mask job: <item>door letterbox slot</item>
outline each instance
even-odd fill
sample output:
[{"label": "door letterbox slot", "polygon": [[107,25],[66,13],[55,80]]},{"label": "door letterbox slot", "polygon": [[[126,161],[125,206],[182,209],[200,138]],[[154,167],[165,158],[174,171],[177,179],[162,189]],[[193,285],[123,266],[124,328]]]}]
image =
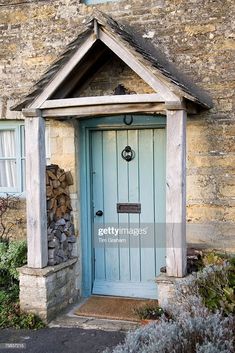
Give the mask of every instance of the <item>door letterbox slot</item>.
[{"label": "door letterbox slot", "polygon": [[141,213],[141,204],[139,203],[118,203],[117,206],[117,213],[132,213],[137,214]]}]

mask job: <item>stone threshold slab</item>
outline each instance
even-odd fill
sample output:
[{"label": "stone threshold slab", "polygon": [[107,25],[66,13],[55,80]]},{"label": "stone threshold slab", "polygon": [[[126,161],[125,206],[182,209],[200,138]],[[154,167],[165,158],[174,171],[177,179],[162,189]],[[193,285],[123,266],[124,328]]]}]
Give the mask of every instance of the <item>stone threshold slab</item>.
[{"label": "stone threshold slab", "polygon": [[90,330],[95,329],[106,331],[121,331],[126,332],[132,330],[134,330],[140,326],[140,324],[136,322],[127,321],[121,320],[116,320],[100,319],[89,317],[79,317],[73,313],[81,306],[81,304],[85,302],[82,299],[79,303],[70,306],[69,310],[60,315],[55,319],[50,322],[48,326],[50,328],[56,328],[60,327],[65,328],[81,328]]}]

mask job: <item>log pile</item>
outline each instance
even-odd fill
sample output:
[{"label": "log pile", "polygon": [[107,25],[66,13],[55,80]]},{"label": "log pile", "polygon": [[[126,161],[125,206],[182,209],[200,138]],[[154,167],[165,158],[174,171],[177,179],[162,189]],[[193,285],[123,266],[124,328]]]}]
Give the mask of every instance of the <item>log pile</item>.
[{"label": "log pile", "polygon": [[69,186],[73,184],[73,179],[70,172],[66,172],[57,165],[51,165],[46,167],[46,184],[47,206],[47,218],[48,226],[47,224],[48,246],[48,265],[52,266],[66,261],[72,257],[73,243],[76,241],[73,222],[71,201],[69,191]]}]

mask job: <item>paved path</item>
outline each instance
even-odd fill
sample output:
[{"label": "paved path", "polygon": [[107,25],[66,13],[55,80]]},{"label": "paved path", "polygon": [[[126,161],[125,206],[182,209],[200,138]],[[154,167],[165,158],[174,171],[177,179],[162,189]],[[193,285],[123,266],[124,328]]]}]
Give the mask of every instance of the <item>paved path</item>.
[{"label": "paved path", "polygon": [[[123,332],[106,331],[98,330],[93,330],[77,328],[48,328],[35,331],[31,330],[22,330],[6,329],[0,330],[0,353],[98,353],[103,351],[107,347],[111,347],[115,346],[122,341],[125,336]],[[25,343],[25,348],[15,348],[9,349],[2,348],[2,343],[12,343],[10,344],[19,343]]]}]

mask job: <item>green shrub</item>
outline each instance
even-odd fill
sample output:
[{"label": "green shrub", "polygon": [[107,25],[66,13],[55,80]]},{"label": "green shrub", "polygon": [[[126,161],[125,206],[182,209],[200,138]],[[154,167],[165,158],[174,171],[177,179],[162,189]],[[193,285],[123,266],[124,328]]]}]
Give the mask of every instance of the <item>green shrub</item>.
[{"label": "green shrub", "polygon": [[20,309],[19,302],[15,291],[8,291],[0,290],[0,328],[6,328],[11,327],[25,329],[38,329],[46,326],[44,324],[35,314],[29,314],[23,313]]},{"label": "green shrub", "polygon": [[235,262],[234,258],[228,261],[222,266],[211,265],[206,267],[203,271],[199,272],[195,279],[195,284],[205,306],[212,311],[221,310],[227,315],[231,313],[235,314]]},{"label": "green shrub", "polygon": [[218,311],[222,312],[224,315],[235,314],[235,261],[233,257],[228,260],[224,261],[223,265],[209,265],[205,267],[200,271],[194,273],[175,284],[177,290],[176,295],[176,302],[190,311],[191,302],[193,296],[199,298],[203,305],[205,307],[214,313]]},{"label": "green shrub", "polygon": [[203,268],[198,272],[193,274],[192,281],[191,289],[194,293],[199,295],[202,299],[204,305],[209,309],[214,312],[217,310],[221,310],[226,316],[230,313],[235,314],[235,257],[224,253],[219,253],[215,251],[213,251],[204,254],[202,258]]},{"label": "green shrub", "polygon": [[0,242],[0,287],[8,288],[19,282],[18,281],[18,273],[16,268],[25,265],[27,261],[27,246],[26,241],[21,241]]},{"label": "green shrub", "polygon": [[230,259],[230,258],[227,254],[223,253],[219,253],[215,251],[209,251],[211,252],[204,253],[203,258],[202,256],[202,261],[203,267],[213,265],[223,265],[225,261]]},{"label": "green shrub", "polygon": [[0,328],[14,327],[15,328],[28,328],[30,329],[41,328],[45,326],[43,322],[39,318],[33,314],[28,314],[24,313],[20,310],[19,299],[19,285],[17,267],[20,267],[26,264],[27,258],[27,248],[26,241],[4,241],[0,243]]}]

